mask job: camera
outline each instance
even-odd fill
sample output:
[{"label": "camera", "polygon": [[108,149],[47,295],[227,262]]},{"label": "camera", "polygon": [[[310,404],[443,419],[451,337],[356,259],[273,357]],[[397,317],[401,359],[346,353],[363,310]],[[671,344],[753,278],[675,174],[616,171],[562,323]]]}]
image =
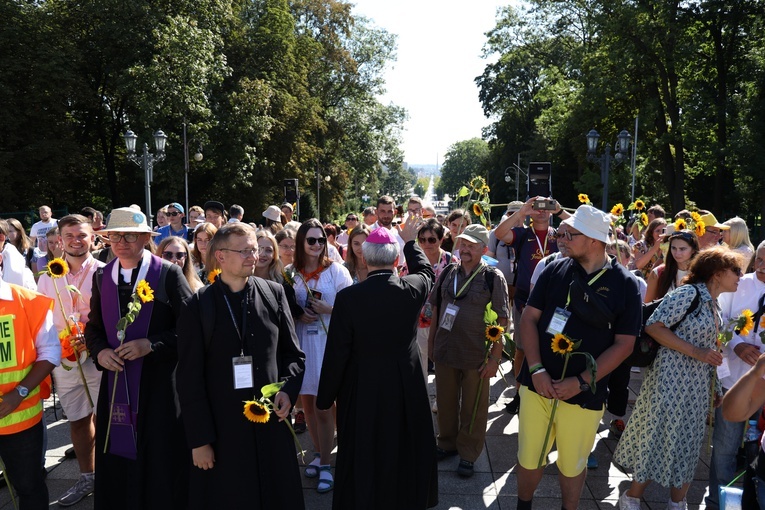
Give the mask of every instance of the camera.
[{"label": "camera", "polygon": [[557,209],[558,207],[556,200],[552,199],[538,199],[532,203],[532,208],[535,210],[548,210],[553,211]]}]

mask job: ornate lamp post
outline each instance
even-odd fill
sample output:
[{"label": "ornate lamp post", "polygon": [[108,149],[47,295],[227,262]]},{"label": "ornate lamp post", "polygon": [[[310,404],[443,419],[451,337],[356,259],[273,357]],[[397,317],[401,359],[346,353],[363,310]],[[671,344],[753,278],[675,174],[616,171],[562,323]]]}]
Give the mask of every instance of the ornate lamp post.
[{"label": "ornate lamp post", "polygon": [[127,156],[128,160],[143,168],[145,176],[145,191],[146,213],[149,226],[153,227],[153,218],[151,202],[151,183],[153,179],[153,168],[154,164],[165,159],[165,148],[167,137],[161,130],[156,131],[153,136],[155,143],[156,155],[149,154],[148,144],[143,143],[143,152],[141,156],[136,155],[136,143],[138,138],[132,130],[128,130],[123,137],[127,148]]},{"label": "ornate lamp post", "polygon": [[611,153],[611,147],[607,143],[603,154],[599,156],[596,154],[600,135],[593,129],[586,135],[587,141],[587,160],[599,164],[601,171],[601,179],[603,186],[603,200],[602,211],[608,211],[608,189],[611,164],[619,164],[630,159],[628,151],[632,137],[626,130],[622,130],[617,137],[617,141],[615,145],[616,154],[612,158]]},{"label": "ornate lamp post", "polygon": [[[188,151],[189,142],[187,138],[187,124],[184,117],[183,128],[184,159],[185,185],[185,209],[187,216],[189,213],[189,194],[188,190],[189,162],[189,149]],[[202,148],[200,144],[199,150],[194,154],[193,159],[197,162],[201,162],[203,159]]]}]

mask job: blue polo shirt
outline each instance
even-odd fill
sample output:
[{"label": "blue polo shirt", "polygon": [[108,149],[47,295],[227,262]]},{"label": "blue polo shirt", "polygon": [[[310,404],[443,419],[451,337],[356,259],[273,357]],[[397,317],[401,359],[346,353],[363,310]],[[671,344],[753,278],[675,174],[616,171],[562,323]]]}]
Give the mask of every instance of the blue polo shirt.
[{"label": "blue polo shirt", "polygon": [[184,225],[179,231],[173,231],[171,225],[168,225],[161,227],[157,230],[158,236],[155,237],[155,243],[157,244],[166,238],[171,236],[180,237],[188,241],[189,228]]}]

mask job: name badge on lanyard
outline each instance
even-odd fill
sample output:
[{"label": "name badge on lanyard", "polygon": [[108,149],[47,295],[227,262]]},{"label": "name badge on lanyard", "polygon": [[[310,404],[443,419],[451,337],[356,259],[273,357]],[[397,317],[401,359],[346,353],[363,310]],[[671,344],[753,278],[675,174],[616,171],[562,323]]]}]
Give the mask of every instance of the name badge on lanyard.
[{"label": "name badge on lanyard", "polygon": [[571,312],[568,311],[557,306],[556,309],[551,319],[546,332],[551,335],[562,334],[567,322],[571,316]]},{"label": "name badge on lanyard", "polygon": [[253,362],[252,357],[248,355],[249,356],[237,356],[232,358],[232,362],[234,378],[234,389],[243,389],[252,388],[254,384],[253,375]]}]

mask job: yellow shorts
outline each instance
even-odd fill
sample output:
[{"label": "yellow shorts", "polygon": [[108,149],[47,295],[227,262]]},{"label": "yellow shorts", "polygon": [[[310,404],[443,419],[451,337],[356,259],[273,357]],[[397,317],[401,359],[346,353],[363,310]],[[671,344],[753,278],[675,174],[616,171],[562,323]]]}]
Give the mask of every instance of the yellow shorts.
[{"label": "yellow shorts", "polygon": [[[586,467],[588,455],[591,451],[604,410],[594,411],[560,401],[558,406],[545,453],[545,459],[555,441],[558,453],[557,466],[563,476],[574,477],[580,474]],[[525,386],[521,386],[519,391],[521,396],[521,408],[519,414],[519,439],[518,462],[523,468],[531,470],[537,469],[546,434],[554,400],[542,397]]]}]

